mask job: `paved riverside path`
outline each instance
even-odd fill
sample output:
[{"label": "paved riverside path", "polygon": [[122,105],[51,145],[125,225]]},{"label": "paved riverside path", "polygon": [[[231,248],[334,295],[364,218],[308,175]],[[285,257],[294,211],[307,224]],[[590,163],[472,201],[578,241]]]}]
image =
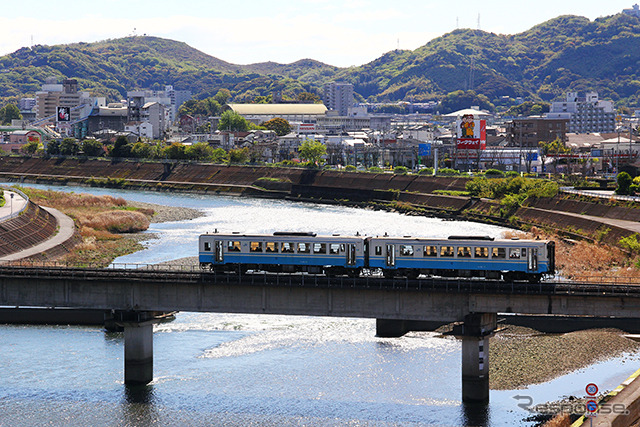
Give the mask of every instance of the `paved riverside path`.
[{"label": "paved riverside path", "polygon": [[16,216],[27,204],[27,200],[18,193],[6,190],[4,190],[5,204],[0,207],[0,222],[4,221]]},{"label": "paved riverside path", "polygon": [[[56,209],[42,206],[41,207],[55,217],[58,226],[57,233],[50,238],[36,245],[29,248],[0,258],[0,263],[19,260],[44,252],[64,243],[74,235],[75,231],[74,221],[69,217]],[[0,207],[0,221],[9,220],[11,216],[11,212],[15,213],[21,210],[25,206],[27,202],[20,194],[5,190],[4,192],[6,201],[5,206]],[[10,194],[14,194],[12,202]],[[13,202],[13,207],[10,206]]]}]

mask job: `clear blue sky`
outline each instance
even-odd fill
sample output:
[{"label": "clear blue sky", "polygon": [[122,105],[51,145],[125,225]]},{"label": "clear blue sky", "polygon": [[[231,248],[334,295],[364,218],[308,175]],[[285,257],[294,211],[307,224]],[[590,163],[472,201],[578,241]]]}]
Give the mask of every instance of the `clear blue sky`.
[{"label": "clear blue sky", "polygon": [[395,0],[313,0],[229,1],[105,0],[92,2],[76,0],[57,2],[49,0],[13,1],[0,18],[0,56],[32,44],[50,45],[80,42],[90,42],[136,34],[144,34],[177,40],[225,61],[241,64],[269,61],[288,63],[305,58],[311,58],[336,66],[362,65],[393,49],[414,49],[456,28],[477,28],[479,21],[481,30],[503,34],[516,34],[559,15],[573,14],[593,19],[618,13],[633,6],[633,1],[610,0],[605,2],[574,0],[507,1],[503,0],[467,1]]}]

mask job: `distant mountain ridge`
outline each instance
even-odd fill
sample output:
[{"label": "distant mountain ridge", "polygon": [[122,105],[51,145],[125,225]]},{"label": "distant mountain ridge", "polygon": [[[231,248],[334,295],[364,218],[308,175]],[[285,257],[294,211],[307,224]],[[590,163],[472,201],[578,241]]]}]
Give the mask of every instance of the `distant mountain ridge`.
[{"label": "distant mountain ridge", "polygon": [[432,40],[416,50],[395,50],[359,67],[339,68],[311,59],[303,59],[290,64],[268,62],[245,65],[236,65],[203,53],[182,42],[147,36],[129,37],[98,42],[24,48],[0,58],[0,97],[6,101],[35,94],[49,75],[78,79],[81,89],[116,100],[124,98],[128,89],[160,89],[171,84],[177,89],[189,89],[198,98],[212,96],[221,88],[230,89],[234,102],[249,102],[258,96],[265,96],[277,91],[293,99],[298,92],[313,92],[320,94],[324,83],[337,80],[353,83],[358,99],[378,102],[403,100],[422,101],[437,99],[455,90],[473,90],[496,102],[505,97],[521,97],[549,101],[568,91],[597,90],[601,96],[629,106],[640,105],[640,18],[620,14],[593,20],[577,16],[561,16],[514,35],[501,35],[478,30],[459,29]]}]

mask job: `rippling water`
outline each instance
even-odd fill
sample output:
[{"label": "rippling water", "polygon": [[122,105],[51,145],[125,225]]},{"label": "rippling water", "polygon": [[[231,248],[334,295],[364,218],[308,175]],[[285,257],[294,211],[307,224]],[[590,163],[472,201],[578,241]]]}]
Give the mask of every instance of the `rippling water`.
[{"label": "rippling water", "polygon": [[[530,395],[538,404],[568,395],[584,395],[584,385],[595,381],[602,390],[615,387],[637,368],[640,356],[634,354],[613,359],[543,384],[516,391],[492,391],[489,407],[466,406],[461,403],[460,342],[453,338],[440,338],[429,332],[411,333],[399,339],[375,338],[375,321],[368,319],[320,318],[286,316],[180,313],[175,321],[154,327],[154,381],[147,387],[128,388],[123,385],[123,334],[104,332],[101,328],[62,326],[0,326],[0,426],[25,425],[198,425],[381,425],[532,425],[522,420],[529,415],[518,407],[514,395]],[[120,195],[128,199],[201,209],[207,216],[190,221],[155,224],[148,230],[161,238],[150,241],[146,250],[116,260],[120,262],[156,262],[196,255],[196,239],[199,234],[217,228],[222,231],[267,232],[278,230],[314,231],[319,233],[404,234],[445,237],[450,234],[480,234],[498,236],[502,230],[497,227],[337,207],[226,197],[171,195],[86,188],[64,187],[60,190]]]}]

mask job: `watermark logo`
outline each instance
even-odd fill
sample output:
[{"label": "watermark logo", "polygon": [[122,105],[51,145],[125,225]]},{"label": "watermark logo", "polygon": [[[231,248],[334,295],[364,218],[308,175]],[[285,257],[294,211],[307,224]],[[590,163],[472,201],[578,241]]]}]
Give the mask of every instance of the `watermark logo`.
[{"label": "watermark logo", "polygon": [[611,414],[628,415],[630,413],[625,404],[620,403],[616,404],[605,402],[599,405],[593,400],[577,399],[574,401],[566,401],[546,403],[534,405],[534,401],[533,397],[526,395],[516,395],[511,397],[516,400],[518,407],[532,414],[551,415],[567,414],[570,415],[581,415],[589,413],[605,414]]}]

